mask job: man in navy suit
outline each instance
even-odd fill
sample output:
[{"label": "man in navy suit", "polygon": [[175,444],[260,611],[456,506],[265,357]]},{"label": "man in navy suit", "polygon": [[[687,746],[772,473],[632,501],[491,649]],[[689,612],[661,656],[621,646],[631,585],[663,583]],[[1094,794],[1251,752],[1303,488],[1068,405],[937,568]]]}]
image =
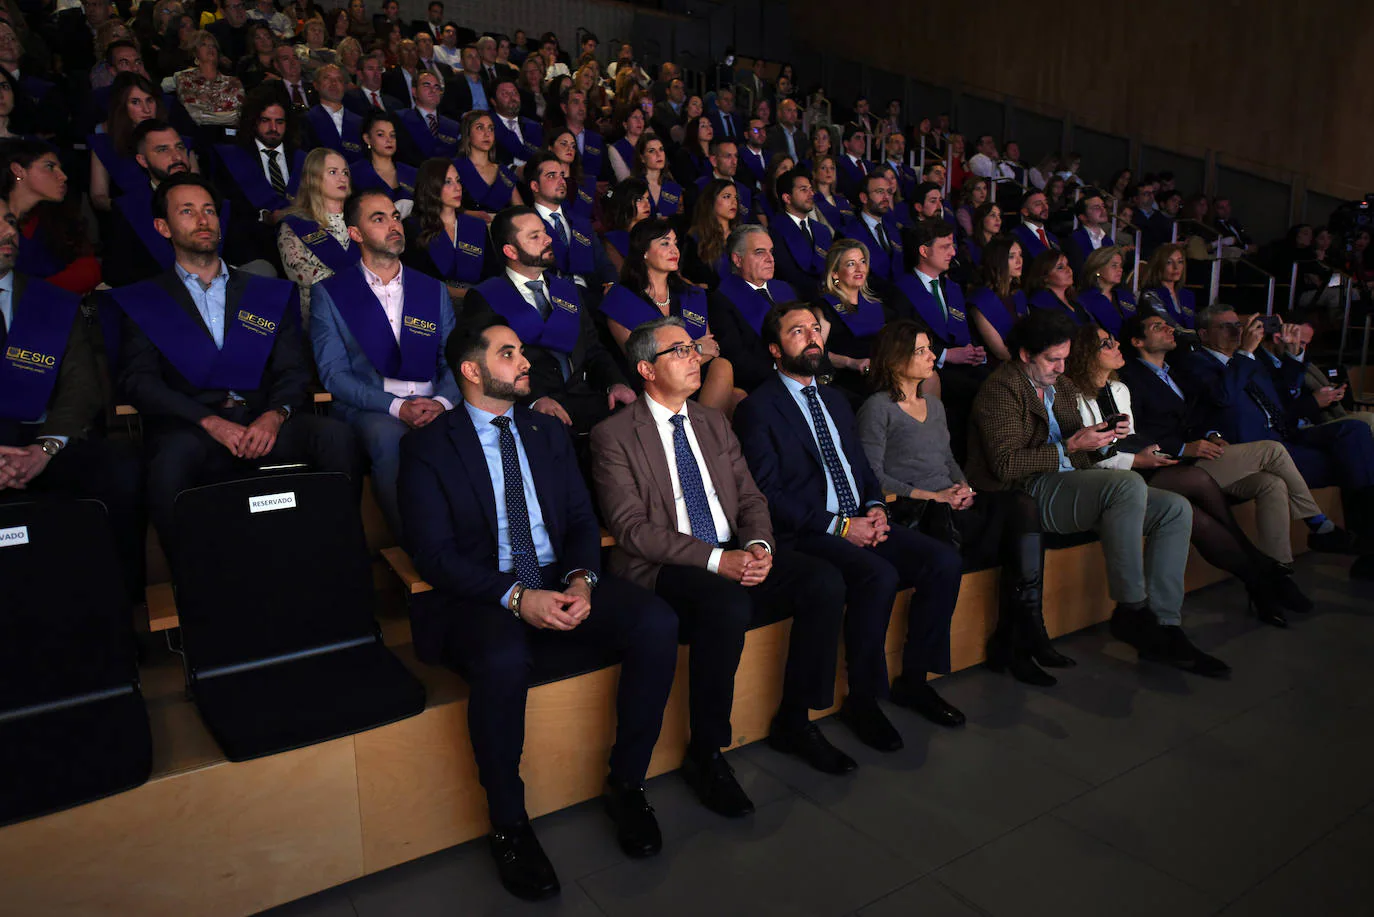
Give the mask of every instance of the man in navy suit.
[{"label": "man in navy suit", "polygon": [[859,440],[855,420],[845,396],[817,383],[816,374],[824,356],[821,322],[813,307],[797,302],[774,305],[763,321],[764,340],[778,365],[778,374],[741,401],[733,420],[749,467],[770,508],[778,543],[829,562],[840,570],[846,584],[845,648],[849,691],[840,716],[867,745],[888,752],[902,747],[901,736],[882,713],[877,700],[890,695],[884,643],[897,590],[913,586],[902,672],[891,688],[890,699],[945,727],[962,725],[964,715],[942,699],[926,682],[927,673],[950,671],[949,628],[961,581],[961,561],[958,549],[910,529],[888,525],[883,493]]},{"label": "man in navy suit", "polygon": [[1013,231],[1016,238],[1022,245],[1025,259],[1028,263],[1037,256],[1050,249],[1058,249],[1058,242],[1050,235],[1046,225],[1049,218],[1049,210],[1047,198],[1043,191],[1036,189],[1027,190],[1022,200],[1020,211],[1021,222]]},{"label": "man in navy suit", "polygon": [[768,231],[774,242],[775,275],[790,285],[801,299],[809,302],[819,296],[824,282],[826,259],[833,237],[828,226],[810,218],[814,208],[814,196],[811,174],[801,169],[793,169],[779,177],[776,190],[784,209],[772,222]]},{"label": "man in navy suit", "polygon": [[730,181],[735,185],[739,203],[739,212],[742,217],[752,212],[754,196],[749,180],[736,177],[740,166],[740,159],[737,142],[730,140],[726,140],[716,135],[709,143],[709,160],[712,166],[712,174],[701,176],[687,191],[689,197],[687,212],[691,213],[702,189],[712,180]]},{"label": "man in navy suit", "polygon": [[345,203],[344,214],[351,238],[360,248],[361,262],[312,286],[310,336],[321,382],[333,396],[333,411],[353,428],[371,459],[373,491],[393,533],[401,534],[396,494],[400,439],[408,430],[422,428],[453,407],[460,394],[443,356],[443,343],[455,325],[448,289],[441,282],[418,271],[403,269],[399,257],[405,248],[405,237],[399,214],[386,191],[373,189],[354,193]]},{"label": "man in navy suit", "polygon": [[363,58],[359,66],[359,86],[346,91],[343,100],[345,107],[364,117],[373,109],[397,112],[410,106],[411,95],[400,99],[382,91],[382,83],[385,70],[381,51]]},{"label": "man in navy suit", "polygon": [[453,666],[468,680],[468,728],[493,827],[489,842],[503,886],[519,898],[536,899],[558,894],[559,882],[528,821],[520,772],[527,687],[536,658],[550,650],[614,648],[620,655],[616,741],[610,756],[605,804],[614,821],[622,850],[631,857],[654,856],[661,848],[661,835],[642,787],[676,668],[678,621],[672,609],[650,592],[600,572],[600,529],[568,435],[558,422],[515,404],[529,395],[530,363],[515,332],[491,314],[475,318],[450,337],[444,350],[453,375],[458,378],[463,404],[406,438],[402,443],[400,496],[406,545],[419,572],[434,586],[438,601],[411,607],[413,634],[419,657]]},{"label": "man in navy suit", "polygon": [[845,127],[842,141],[844,149],[842,154],[837,157],[837,182],[840,192],[850,201],[857,201],[863,180],[872,170],[872,164],[866,161],[865,156],[867,140],[867,134],[860,125],[851,123]]},{"label": "man in navy suit", "polygon": [[735,110],[734,94],[732,89],[722,88],[716,92],[715,103],[716,109],[710,116],[714,130],[714,137],[737,141],[742,135],[742,128]]},{"label": "man in navy suit", "polygon": [[584,300],[594,307],[599,304],[606,286],[618,278],[588,217],[574,214],[562,206],[569,193],[568,166],[550,151],[536,151],[522,173],[534,208],[544,222],[551,238],[557,272],[577,285]]},{"label": "man in navy suit", "polygon": [[740,171],[738,176],[754,189],[761,190],[766,177],[769,158],[769,152],[765,147],[767,137],[766,126],[760,118],[751,118],[748,123],[745,145],[738,150]]},{"label": "man in navy suit", "polygon": [[340,67],[327,63],[316,72],[315,83],[319,102],[304,113],[311,140],[310,148],[325,147],[341,154],[352,163],[363,157],[362,127],[364,116],[347,109],[344,104],[346,79]]},{"label": "man in navy suit", "polygon": [[1088,256],[1101,247],[1114,245],[1110,214],[1100,193],[1095,191],[1081,198],[1075,208],[1079,226],[1070,236],[1065,250],[1071,267],[1077,275]]},{"label": "man in navy suit", "polygon": [[1305,372],[1297,326],[1285,326],[1280,334],[1291,341],[1284,356],[1277,358],[1264,349],[1263,316],[1255,315],[1242,324],[1234,309],[1219,303],[1200,311],[1196,320],[1203,347],[1185,360],[1184,390],[1198,399],[1204,410],[1204,425],[1219,432],[1229,442],[1250,442],[1268,439],[1282,441],[1310,487],[1341,485],[1350,527],[1363,534],[1374,522],[1374,440],[1367,425],[1357,422],[1315,425],[1316,402],[1303,383]]},{"label": "man in navy suit", "polygon": [[892,188],[884,175],[874,170],[863,177],[856,200],[859,205],[858,216],[846,223],[841,232],[842,236],[862,243],[868,248],[870,269],[869,282],[876,292],[883,293],[904,271],[904,257],[903,246],[896,228],[888,218],[892,204]]},{"label": "man in navy suit", "polygon": [[761,339],[763,319],[774,303],[794,301],[798,298],[789,283],[775,278],[776,263],[772,238],[768,231],[758,224],[744,224],[732,231],[727,244],[732,270],[708,296],[709,324],[719,343],[722,355],[732,363],[737,387],[749,393],[773,377],[773,359]]},{"label": "man in navy suit", "polygon": [[444,90],[440,79],[432,73],[420,73],[415,80],[414,96],[415,106],[398,112],[398,118],[404,130],[398,133],[398,140],[409,153],[401,158],[417,165],[421,161],[435,157],[452,158],[456,153],[461,131],[459,123],[439,113],[438,108]]},{"label": "man in navy suit", "polygon": [[537,156],[543,144],[543,135],[541,125],[531,119],[520,116],[521,98],[514,78],[503,75],[496,80],[492,90],[494,117],[493,116],[498,158],[504,164],[512,164],[519,168]]}]

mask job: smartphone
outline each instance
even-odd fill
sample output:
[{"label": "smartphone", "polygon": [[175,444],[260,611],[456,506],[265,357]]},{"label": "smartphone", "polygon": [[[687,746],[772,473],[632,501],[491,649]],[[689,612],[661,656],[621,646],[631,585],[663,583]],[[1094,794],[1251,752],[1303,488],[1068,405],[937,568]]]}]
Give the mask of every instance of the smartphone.
[{"label": "smartphone", "polygon": [[1282,321],[1280,317],[1272,315],[1265,315],[1260,317],[1262,327],[1266,335],[1270,335],[1280,333],[1282,329]]},{"label": "smartphone", "polygon": [[1154,450],[1152,454],[1157,457],[1172,460],[1178,460],[1178,457],[1170,454],[1162,450]]},{"label": "smartphone", "polygon": [[1128,420],[1128,415],[1123,413],[1117,413],[1104,419],[1102,426],[1103,430],[1109,430]]},{"label": "smartphone", "polygon": [[1334,389],[1348,384],[1348,379],[1342,367],[1331,367],[1326,372],[1329,383]]}]

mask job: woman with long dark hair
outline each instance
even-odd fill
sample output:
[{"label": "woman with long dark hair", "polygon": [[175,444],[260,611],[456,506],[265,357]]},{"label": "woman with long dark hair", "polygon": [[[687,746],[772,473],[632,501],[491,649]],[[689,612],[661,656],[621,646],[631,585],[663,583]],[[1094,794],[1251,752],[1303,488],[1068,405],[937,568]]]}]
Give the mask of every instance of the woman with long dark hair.
[{"label": "woman with long dark hair", "polygon": [[632,331],[644,322],[670,315],[681,318],[689,334],[701,349],[702,361],[701,386],[696,395],[698,403],[726,411],[733,405],[733,369],[729,361],[721,357],[719,346],[709,326],[706,294],[683,279],[679,271],[680,257],[676,233],[666,219],[654,218],[640,223],[631,231],[629,252],[621,268],[620,281],[608,291],[600,306],[612,336],[623,350]]},{"label": "woman with long dark hair", "polygon": [[463,115],[461,123],[461,138],[454,162],[465,193],[465,198],[473,215],[489,223],[496,213],[509,206],[517,206],[521,204],[516,176],[510,167],[501,165],[496,157],[494,123],[489,113],[475,109]]},{"label": "woman with long dark hair", "polygon": [[148,178],[146,172],[136,161],[132,140],[133,131],[141,121],[156,118],[165,121],[167,116],[160,91],[150,80],[138,73],[126,72],[118,75],[113,83],[109,98],[109,109],[103,128],[88,136],[87,142],[92,154],[90,162],[90,196],[94,209],[106,211],[110,209],[112,199],[128,189],[147,186]]},{"label": "woman with long dark hair", "polygon": [[371,108],[361,124],[361,132],[366,155],[351,166],[353,190],[360,191],[376,188],[385,191],[395,203],[403,219],[409,216],[414,205],[417,171],[415,167],[395,160],[399,122],[393,113]]},{"label": "woman with long dark hair", "polygon": [[684,199],[684,187],[677,180],[675,174],[668,169],[666,148],[661,138],[651,132],[645,132],[637,145],[633,176],[644,180],[648,187],[652,215],[668,218],[675,216],[682,210]]},{"label": "woman with long dark hair", "polygon": [[714,136],[714,126],[709,116],[703,114],[695,118],[689,118],[685,123],[683,140],[679,148],[673,155],[673,173],[684,185],[691,186],[701,177],[711,175],[713,170],[709,158],[709,145]]},{"label": "woman with long dark hair", "polygon": [[1043,557],[1037,503],[1018,489],[975,494],[953,454],[945,410],[939,399],[921,391],[921,385],[934,374],[936,357],[926,328],[906,318],[886,326],[878,335],[873,348],[873,394],[864,402],[857,415],[858,432],[867,457],[884,491],[898,494],[891,520],[959,547],[966,571],[1002,566],[998,624],[987,646],[987,666],[994,671],[1008,670],[1020,682],[1051,687],[1057,681],[1039,666],[1063,668],[1076,664],[1052,647],[1042,617]]},{"label": "woman with long dark hair", "polygon": [[691,227],[683,243],[683,275],[692,283],[712,289],[719,285],[720,280],[731,271],[727,247],[729,235],[741,222],[738,193],[734,183],[728,180],[713,179],[702,188],[695,206]]},{"label": "woman with long dark hair", "polygon": [[635,150],[641,136],[645,131],[647,122],[645,113],[639,106],[622,111],[617,117],[616,121],[620,137],[611,144],[607,154],[616,181],[621,181],[631,176]]},{"label": "woman with long dark hair", "polygon": [[816,213],[836,234],[843,228],[847,218],[853,215],[852,205],[839,190],[837,184],[837,162],[833,155],[827,153],[816,156],[813,176],[814,204]]},{"label": "woman with long dark hair", "polygon": [[981,286],[971,292],[966,300],[972,323],[986,350],[998,360],[1004,362],[1011,358],[1005,340],[1016,320],[1027,314],[1029,308],[1026,295],[1021,288],[1024,260],[1021,243],[1010,236],[998,236],[987,243],[980,266]]},{"label": "woman with long dark hair", "polygon": [[464,188],[457,167],[447,159],[435,158],[422,163],[417,176],[414,211],[405,224],[407,243],[403,261],[417,270],[444,281],[454,302],[461,303],[468,289],[480,281],[488,249],[487,222],[465,211]]},{"label": "woman with long dark hair", "polygon": [[545,148],[556,156],[558,160],[568,167],[567,194],[563,207],[570,214],[591,221],[595,212],[597,176],[584,173],[582,159],[577,147],[576,135],[565,126],[549,132]]},{"label": "woman with long dark hair", "polygon": [[1077,325],[1094,324],[1093,320],[1079,303],[1074,287],[1074,276],[1066,255],[1051,248],[1034,258],[1025,272],[1025,283],[1031,307],[1063,311]]},{"label": "woman with long dark hair", "polygon": [[977,266],[982,263],[984,249],[991,240],[1001,233],[1002,223],[1001,209],[994,201],[988,200],[977,207],[972,214],[972,232],[963,240],[963,246],[970,265]]},{"label": "woman with long dark hair", "polygon": [[1311,604],[1281,571],[1278,561],[1263,554],[1240,529],[1225,495],[1213,477],[1199,467],[1159,453],[1159,443],[1146,443],[1135,434],[1129,389],[1116,377],[1125,360],[1118,342],[1107,330],[1091,324],[1078,328],[1063,373],[1078,391],[1078,409],[1085,425],[1101,425],[1114,414],[1126,415],[1130,433],[1114,445],[1114,452],[1096,463],[1098,467],[1132,470],[1144,476],[1151,486],[1187,497],[1193,507],[1192,543],[1205,561],[1236,576],[1245,585],[1252,607],[1261,621],[1283,628],[1287,623],[1283,613],[1285,599],[1292,608],[1311,608]]},{"label": "woman with long dark hair", "polygon": [[14,267],[17,272],[44,279],[58,287],[84,296],[101,283],[101,267],[93,252],[86,223],[79,210],[79,200],[75,194],[68,200],[68,184],[55,149],[40,140],[13,139],[0,144],[0,190],[19,225],[18,253]]},{"label": "woman with long dark hair", "polygon": [[652,216],[649,187],[642,178],[630,178],[616,185],[612,192],[606,213],[608,230],[602,234],[603,245],[613,266],[619,273],[629,253],[629,236],[634,227]]}]

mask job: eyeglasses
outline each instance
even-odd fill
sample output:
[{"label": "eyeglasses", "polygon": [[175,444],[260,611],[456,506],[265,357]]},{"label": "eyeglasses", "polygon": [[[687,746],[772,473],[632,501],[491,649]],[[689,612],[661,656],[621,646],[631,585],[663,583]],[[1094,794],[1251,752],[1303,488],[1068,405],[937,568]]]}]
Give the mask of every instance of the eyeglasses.
[{"label": "eyeglasses", "polygon": [[671,353],[676,359],[687,359],[694,353],[698,355],[702,354],[702,347],[700,343],[696,342],[681,342],[659,352],[654,355],[654,361]]},{"label": "eyeglasses", "polygon": [[1239,331],[1242,327],[1242,323],[1238,322],[1219,322],[1216,326],[1219,330],[1230,331]]},{"label": "eyeglasses", "polygon": [[1119,346],[1119,342],[1114,338],[1108,337],[1099,340],[1099,349],[1103,351],[1117,349]]}]

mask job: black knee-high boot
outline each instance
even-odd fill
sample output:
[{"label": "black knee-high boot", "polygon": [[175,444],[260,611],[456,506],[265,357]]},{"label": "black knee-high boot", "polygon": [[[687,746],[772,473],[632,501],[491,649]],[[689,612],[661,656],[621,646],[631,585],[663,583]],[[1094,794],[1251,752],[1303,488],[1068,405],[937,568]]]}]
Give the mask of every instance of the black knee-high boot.
[{"label": "black knee-high boot", "polygon": [[1015,678],[1026,683],[1047,686],[1056,684],[1056,679],[1041,669],[1037,664],[1055,667],[1066,667],[1074,664],[1073,660],[1056,652],[1051,645],[1044,624],[1042,612],[1043,577],[1043,553],[1040,533],[1009,534],[1003,554],[1003,566],[1000,584],[1000,603],[998,624],[987,646],[987,665],[993,672],[1008,669]]}]

